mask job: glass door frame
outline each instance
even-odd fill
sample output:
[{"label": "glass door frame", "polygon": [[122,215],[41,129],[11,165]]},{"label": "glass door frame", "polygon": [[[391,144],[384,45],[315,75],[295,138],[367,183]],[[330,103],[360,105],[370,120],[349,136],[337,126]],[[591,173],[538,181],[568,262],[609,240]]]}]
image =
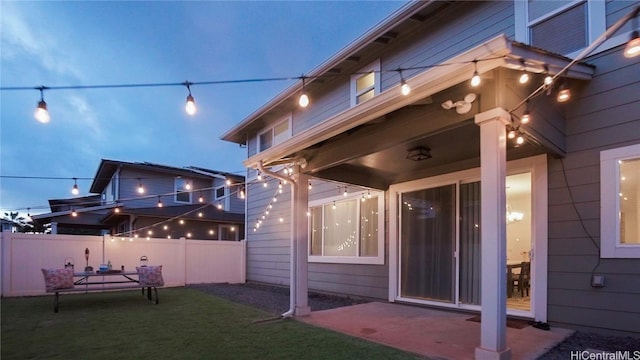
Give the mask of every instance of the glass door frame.
[{"label": "glass door frame", "polygon": [[[546,155],[539,155],[533,157],[511,161],[507,163],[507,176],[527,172],[531,172],[531,210],[532,214],[531,231],[531,303],[530,311],[507,309],[507,314],[531,318],[545,322],[547,318],[547,257],[548,197],[547,162]],[[459,300],[459,226],[456,227],[455,244],[455,262],[456,266],[455,285],[455,301],[451,303],[405,298],[401,297],[400,282],[400,234],[401,214],[399,210],[400,195],[403,193],[455,183],[461,184],[480,180],[480,167],[392,185],[389,189],[389,287],[389,301],[430,305],[446,308],[451,308],[480,311],[481,306],[475,305],[461,304]],[[456,218],[459,219],[459,186],[456,186]]]}]

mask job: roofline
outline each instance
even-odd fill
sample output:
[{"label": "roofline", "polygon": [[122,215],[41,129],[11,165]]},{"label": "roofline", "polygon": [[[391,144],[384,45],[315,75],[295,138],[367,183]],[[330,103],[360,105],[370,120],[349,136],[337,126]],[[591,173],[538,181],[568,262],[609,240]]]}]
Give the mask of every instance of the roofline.
[{"label": "roofline", "polygon": [[[307,84],[313,82],[314,78],[321,76],[342,62],[351,55],[361,50],[381,36],[390,31],[411,16],[423,9],[439,1],[435,0],[429,0],[427,1],[412,1],[392,13],[379,23],[361,36],[350,43],[330,58],[315,68],[305,75],[309,77]],[[248,116],[238,124],[223,134],[220,139],[227,141],[234,142],[233,135],[241,131],[258,118],[262,116],[287,100],[301,89],[302,85],[299,81],[284,90],[271,100]]]},{"label": "roofline", "polygon": [[[541,72],[543,64],[547,64],[549,74],[557,74],[571,59],[540,51],[510,40],[505,35],[501,34],[442,62],[441,66],[431,68],[405,80],[412,88],[410,95],[404,97],[399,90],[399,83],[384,91],[367,101],[338,113],[315,126],[305,130],[281,143],[247,158],[242,164],[248,168],[257,168],[259,162],[266,166],[271,166],[276,162],[288,156],[336,135],[381,116],[469,79],[475,69],[481,74],[499,67],[521,70],[522,64],[516,59],[523,58],[542,64],[539,69],[527,67],[528,71]],[[569,71],[565,72],[565,76],[585,80],[593,78],[594,67],[577,62]],[[474,66],[473,60],[482,60]]]},{"label": "roofline", "polygon": [[[63,211],[33,215],[30,217],[34,220],[38,220],[43,218],[47,218],[59,216],[70,215],[74,210],[66,210]],[[116,203],[91,207],[74,209],[76,213],[90,212],[98,210],[110,209],[118,206],[119,205]]]}]

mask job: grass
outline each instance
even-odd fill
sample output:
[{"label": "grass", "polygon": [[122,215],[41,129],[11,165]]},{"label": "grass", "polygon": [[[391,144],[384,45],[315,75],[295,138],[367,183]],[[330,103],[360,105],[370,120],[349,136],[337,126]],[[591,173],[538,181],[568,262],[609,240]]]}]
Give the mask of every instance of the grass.
[{"label": "grass", "polygon": [[2,298],[1,303],[1,348],[0,357],[4,360],[15,359],[249,359],[412,359],[415,355],[302,323],[291,319],[259,323],[254,321],[270,318],[274,315],[247,306],[234,303],[192,289],[182,288],[159,289],[160,305],[148,302],[138,291],[91,294],[60,295],[60,313],[53,313],[53,296],[14,298]]}]

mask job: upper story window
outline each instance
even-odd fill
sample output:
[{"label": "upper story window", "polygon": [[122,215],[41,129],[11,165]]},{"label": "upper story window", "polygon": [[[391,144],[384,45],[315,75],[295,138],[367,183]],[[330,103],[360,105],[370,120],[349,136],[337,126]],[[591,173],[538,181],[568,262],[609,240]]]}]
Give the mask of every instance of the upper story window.
[{"label": "upper story window", "polygon": [[175,202],[180,203],[192,203],[192,181],[188,179],[182,178],[175,178]]},{"label": "upper story window", "polygon": [[382,192],[371,192],[370,196],[359,194],[347,197],[339,197],[310,202],[310,231],[309,262],[342,263],[373,264],[384,264],[384,197]]},{"label": "upper story window", "polygon": [[380,61],[377,60],[359,71],[351,77],[351,106],[354,106],[372,98],[376,95],[380,93]]},{"label": "upper story window", "polygon": [[585,48],[606,30],[606,16],[605,2],[600,0],[568,0],[548,1],[530,0],[526,1],[515,0],[515,8],[516,40],[556,53],[569,56],[574,55]]},{"label": "upper story window", "polygon": [[291,137],[291,114],[284,119],[279,122],[274,126],[267,129],[259,134],[258,139],[258,145],[259,153],[281,143],[287,139]]},{"label": "upper story window", "polygon": [[602,151],[600,155],[601,195],[601,258],[640,258],[640,144]]},{"label": "upper story window", "polygon": [[215,189],[215,199],[217,200],[225,198],[225,197],[227,193],[227,187],[225,186],[220,186]]}]

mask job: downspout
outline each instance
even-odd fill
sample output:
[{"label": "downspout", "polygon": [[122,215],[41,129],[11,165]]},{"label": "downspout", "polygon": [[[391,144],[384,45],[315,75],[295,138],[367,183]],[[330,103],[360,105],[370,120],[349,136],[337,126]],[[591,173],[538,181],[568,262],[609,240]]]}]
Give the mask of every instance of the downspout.
[{"label": "downspout", "polygon": [[[296,301],[296,291],[297,273],[296,269],[297,259],[297,246],[295,236],[295,221],[291,220],[291,224],[290,235],[291,236],[290,243],[290,254],[291,258],[290,263],[290,303],[289,310],[282,314],[281,317],[284,318],[292,317],[295,311]],[[262,161],[257,162],[258,170],[262,173],[283,181],[291,183],[291,213],[296,215],[297,206],[294,198],[297,188],[297,184],[294,180],[271,171],[264,168]]]}]

